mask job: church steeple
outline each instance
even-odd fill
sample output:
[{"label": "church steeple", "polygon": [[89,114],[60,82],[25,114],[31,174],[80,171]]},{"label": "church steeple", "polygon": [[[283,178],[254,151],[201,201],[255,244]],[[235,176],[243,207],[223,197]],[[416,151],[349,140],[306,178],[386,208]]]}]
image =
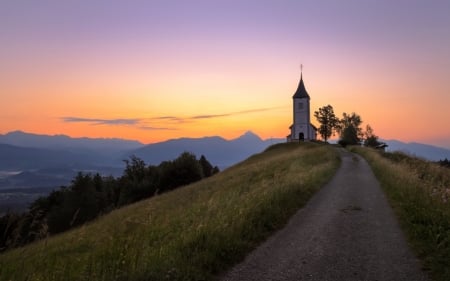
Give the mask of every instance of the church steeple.
[{"label": "church steeple", "polygon": [[301,75],[299,84],[297,89],[293,97],[294,99],[301,98],[305,98],[310,99],[310,98],[305,88],[304,83],[302,77],[302,73],[301,71]]},{"label": "church steeple", "polygon": [[[289,141],[308,141],[316,139],[316,129],[310,122],[310,97],[307,92],[303,82],[302,71],[301,71],[300,81],[299,82],[298,87],[293,97],[293,123],[290,128],[291,132],[290,136],[288,138]],[[300,69],[302,70],[302,64]]]}]

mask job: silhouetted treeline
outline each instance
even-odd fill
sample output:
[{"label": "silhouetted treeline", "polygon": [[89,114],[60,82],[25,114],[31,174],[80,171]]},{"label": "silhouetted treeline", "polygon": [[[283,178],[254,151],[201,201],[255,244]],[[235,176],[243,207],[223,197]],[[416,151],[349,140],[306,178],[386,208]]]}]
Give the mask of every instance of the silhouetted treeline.
[{"label": "silhouetted treeline", "polygon": [[438,164],[444,167],[450,168],[450,161],[446,158],[444,160],[440,160],[439,159]]},{"label": "silhouetted treeline", "polygon": [[213,167],[203,155],[197,160],[195,155],[185,152],[173,161],[164,161],[159,166],[146,165],[143,160],[133,156],[129,160],[125,160],[126,167],[121,178],[103,177],[98,174],[84,174],[80,172],[72,181],[71,185],[51,192],[48,196],[39,198],[32,203],[26,213],[20,214],[10,213],[0,218],[0,251],[20,246],[47,237],[52,234],[59,233],[80,225],[112,210],[120,207],[176,188],[199,180],[219,172],[218,167]]}]

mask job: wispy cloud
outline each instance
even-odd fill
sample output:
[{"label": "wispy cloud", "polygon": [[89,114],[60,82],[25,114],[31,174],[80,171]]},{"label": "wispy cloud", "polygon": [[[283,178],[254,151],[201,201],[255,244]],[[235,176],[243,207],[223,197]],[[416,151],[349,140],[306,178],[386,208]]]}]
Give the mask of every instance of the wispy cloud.
[{"label": "wispy cloud", "polygon": [[126,119],[128,118],[112,119],[101,119],[91,118],[71,117],[63,117],[61,118],[64,122],[69,123],[90,123],[96,125],[134,125],[139,124],[142,120],[143,119],[136,118]]},{"label": "wispy cloud", "polygon": [[[178,129],[168,127],[150,126],[148,122],[146,122],[147,118],[126,118],[104,119],[95,118],[73,117],[63,117],[59,118],[64,122],[69,123],[87,123],[93,125],[101,125],[130,126],[135,127],[142,130],[156,131],[161,130],[176,130]],[[172,117],[166,116],[168,117],[157,118],[163,120],[172,119],[177,117]]]},{"label": "wispy cloud", "polygon": [[155,131],[160,130],[179,130],[176,128],[170,127],[175,124],[191,122],[195,122],[195,120],[230,117],[231,116],[270,111],[286,107],[272,107],[270,108],[259,108],[233,112],[214,114],[203,114],[191,116],[157,116],[148,118],[116,118],[108,119],[94,118],[76,117],[72,116],[59,118],[64,122],[69,123],[85,123],[93,125],[125,126],[131,126],[143,130]]},{"label": "wispy cloud", "polygon": [[198,115],[186,118],[189,119],[205,119],[216,118],[227,117],[237,115],[247,114],[261,112],[265,111],[269,111],[281,108],[283,107],[273,107],[271,108],[263,108],[253,109],[241,111],[226,113],[219,114],[199,115]]},{"label": "wispy cloud", "polygon": [[146,120],[157,121],[164,121],[178,123],[182,123],[187,121],[187,119],[182,117],[170,116],[158,116],[156,117],[146,118]]},{"label": "wispy cloud", "polygon": [[213,114],[211,115],[199,115],[186,118],[186,119],[190,120],[188,119],[208,119],[213,118],[226,117],[231,115],[233,114]]},{"label": "wispy cloud", "polygon": [[175,128],[161,127],[157,127],[145,126],[141,126],[137,128],[139,128],[139,129],[152,131],[159,130],[179,130]]}]

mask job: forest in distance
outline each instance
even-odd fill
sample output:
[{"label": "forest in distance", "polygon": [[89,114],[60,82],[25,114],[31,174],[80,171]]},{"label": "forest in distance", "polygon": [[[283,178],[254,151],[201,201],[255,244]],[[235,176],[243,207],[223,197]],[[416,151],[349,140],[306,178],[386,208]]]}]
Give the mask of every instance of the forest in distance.
[{"label": "forest in distance", "polygon": [[4,234],[0,238],[0,252],[27,244],[67,230],[85,223],[101,215],[131,203],[160,194],[211,176],[219,172],[219,168],[211,164],[203,154],[198,160],[195,155],[186,151],[172,161],[164,161],[157,165],[148,165],[141,159],[132,155],[129,160],[125,160],[126,167],[121,177],[115,178],[111,176],[103,177],[98,174],[92,174],[79,172],[70,185],[53,191],[47,196],[40,197],[34,201],[25,213],[8,213],[0,218],[0,233]]}]

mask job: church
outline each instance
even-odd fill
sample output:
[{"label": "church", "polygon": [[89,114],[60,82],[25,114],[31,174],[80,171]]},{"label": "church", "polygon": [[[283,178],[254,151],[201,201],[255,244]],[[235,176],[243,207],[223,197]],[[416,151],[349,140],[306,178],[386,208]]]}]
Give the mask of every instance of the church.
[{"label": "church", "polygon": [[302,77],[302,71],[301,74],[300,81],[298,87],[293,97],[293,124],[289,127],[290,133],[287,137],[287,142],[292,142],[307,141],[316,140],[317,136],[317,128],[311,124],[310,119],[310,97],[306,91]]}]

